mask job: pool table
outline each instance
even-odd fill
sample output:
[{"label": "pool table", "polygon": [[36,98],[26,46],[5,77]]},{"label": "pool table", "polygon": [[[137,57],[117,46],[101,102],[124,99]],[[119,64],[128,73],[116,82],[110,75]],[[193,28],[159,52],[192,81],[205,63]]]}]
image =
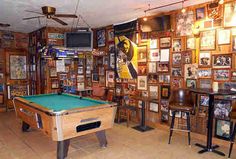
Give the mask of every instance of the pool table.
[{"label": "pool table", "polygon": [[67,156],[69,146],[71,138],[95,132],[98,139],[101,147],[106,147],[107,143],[105,132],[105,129],[111,128],[113,126],[116,109],[116,104],[110,102],[92,99],[74,95],[62,93],[63,94],[46,94],[27,96],[19,97],[15,97],[13,101],[17,117],[19,117],[22,121],[22,131],[28,131],[29,127],[38,128],[44,132],[47,136],[51,137],[53,141],[57,141],[57,158],[62,159]]}]

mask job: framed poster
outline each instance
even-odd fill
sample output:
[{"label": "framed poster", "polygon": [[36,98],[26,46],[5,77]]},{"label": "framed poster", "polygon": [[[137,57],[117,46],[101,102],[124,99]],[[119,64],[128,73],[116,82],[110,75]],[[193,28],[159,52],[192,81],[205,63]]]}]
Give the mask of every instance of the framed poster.
[{"label": "framed poster", "polygon": [[104,47],[106,42],[105,35],[105,29],[100,29],[102,30],[98,30],[97,33],[97,46],[100,47]]},{"label": "framed poster", "polygon": [[174,52],[178,52],[182,51],[182,47],[181,38],[175,38],[173,39],[172,48],[173,53]]},{"label": "framed poster", "polygon": [[174,89],[178,89],[183,87],[183,79],[181,78],[172,78],[172,82],[171,82],[173,90]]},{"label": "framed poster", "polygon": [[211,53],[209,52],[200,52],[199,55],[199,66],[202,67],[210,67],[211,65]]},{"label": "framed poster", "polygon": [[138,84],[138,90],[147,90],[147,76],[138,76],[137,80]]},{"label": "framed poster", "polygon": [[227,27],[236,26],[236,23],[233,19],[233,18],[236,13],[236,2],[234,1],[226,3],[224,5],[224,27]]},{"label": "framed poster", "polygon": [[170,48],[171,46],[171,37],[164,37],[160,38],[160,48]]},{"label": "framed poster", "polygon": [[233,123],[228,120],[224,120],[216,119],[215,130],[215,137],[225,140],[230,140],[230,135],[232,131],[233,125]]},{"label": "framed poster", "polygon": [[194,24],[194,13],[193,11],[189,11],[184,13],[178,14],[176,16],[176,36],[188,36],[192,35],[192,24]]},{"label": "framed poster", "polygon": [[139,75],[146,74],[147,74],[147,64],[144,62],[139,62],[138,65],[138,73]]},{"label": "framed poster", "polygon": [[149,110],[153,112],[154,112],[158,113],[158,109],[159,111],[158,106],[159,106],[158,103],[150,102]]},{"label": "framed poster", "polygon": [[156,73],[157,71],[157,63],[155,62],[149,62],[148,65],[148,72],[151,73]]},{"label": "framed poster", "polygon": [[214,103],[214,109],[215,107],[214,112],[215,118],[222,119],[229,119],[229,115],[231,110],[231,101],[229,100],[215,100]]},{"label": "framed poster", "polygon": [[113,69],[115,68],[115,53],[110,53],[109,56],[109,67]]},{"label": "framed poster", "polygon": [[214,70],[214,72],[213,76],[215,81],[228,81],[230,77],[230,70],[224,70],[218,69],[220,70]]},{"label": "framed poster", "polygon": [[58,89],[59,87],[59,80],[57,79],[51,79],[51,88],[54,89]]},{"label": "framed poster", "polygon": [[170,75],[166,74],[160,74],[159,77],[159,83],[168,84],[170,83]]},{"label": "framed poster", "polygon": [[9,69],[10,73],[10,79],[19,80],[28,78],[27,77],[27,67],[26,56],[18,55],[10,55],[10,71]]},{"label": "framed poster", "polygon": [[230,44],[230,39],[231,33],[230,35],[231,31],[230,29],[221,29],[219,30],[218,31],[218,39],[217,37],[218,41],[218,45]]},{"label": "framed poster", "polygon": [[205,7],[200,7],[202,8],[196,8],[196,20],[201,20],[205,18]]},{"label": "framed poster", "polygon": [[202,31],[200,34],[200,50],[215,50],[216,44],[215,40],[216,38],[216,31],[214,30],[209,30],[205,31]]},{"label": "framed poster", "polygon": [[213,61],[212,64],[213,66],[211,67],[216,68],[231,68],[231,62],[232,64],[231,60],[232,61],[231,55],[213,55],[212,60]]}]

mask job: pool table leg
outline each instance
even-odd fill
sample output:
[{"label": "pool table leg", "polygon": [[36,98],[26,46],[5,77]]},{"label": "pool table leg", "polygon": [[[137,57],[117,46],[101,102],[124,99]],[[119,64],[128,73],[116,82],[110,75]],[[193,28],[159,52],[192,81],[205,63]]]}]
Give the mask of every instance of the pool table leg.
[{"label": "pool table leg", "polygon": [[57,159],[65,159],[63,158],[67,157],[69,147],[70,141],[70,139],[66,139],[68,140],[58,141],[57,142]]},{"label": "pool table leg", "polygon": [[30,125],[23,121],[22,122],[22,130],[23,132],[27,132],[30,127]]},{"label": "pool table leg", "polygon": [[99,141],[101,147],[103,148],[107,147],[107,142],[106,137],[105,130],[100,131],[96,132],[96,135]]}]

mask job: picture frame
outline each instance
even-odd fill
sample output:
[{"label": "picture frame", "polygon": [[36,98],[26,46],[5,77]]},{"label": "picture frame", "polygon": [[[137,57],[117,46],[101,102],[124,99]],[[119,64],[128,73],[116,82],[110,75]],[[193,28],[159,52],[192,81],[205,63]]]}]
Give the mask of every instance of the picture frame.
[{"label": "picture frame", "polygon": [[192,37],[187,37],[186,44],[186,49],[188,50],[192,50],[196,49],[196,38]]},{"label": "picture frame", "polygon": [[182,61],[182,57],[180,52],[176,53],[172,53],[172,65],[175,66],[180,66]]},{"label": "picture frame", "polygon": [[165,73],[169,72],[169,63],[157,63],[157,71],[160,72]]},{"label": "picture frame", "polygon": [[199,55],[199,67],[210,67],[211,65],[211,53],[209,52],[200,52]]},{"label": "picture frame", "polygon": [[159,97],[159,87],[155,85],[156,86],[152,85],[149,85],[149,98],[155,100],[157,100]]},{"label": "picture frame", "polygon": [[51,89],[58,89],[59,87],[59,80],[57,79],[51,79]]},{"label": "picture frame", "polygon": [[214,30],[209,30],[205,31],[202,31],[200,34],[200,50],[204,51],[207,50],[215,50],[216,46],[216,31]]},{"label": "picture frame", "polygon": [[155,62],[149,62],[148,65],[148,72],[151,73],[157,73],[157,63]]},{"label": "picture frame", "polygon": [[147,90],[147,76],[138,76],[137,80],[138,84],[137,88],[139,89],[137,90]]},{"label": "picture frame", "polygon": [[160,93],[161,91],[160,95],[161,93],[161,99],[168,99],[170,95],[170,86],[168,85],[161,85]]},{"label": "picture frame", "polygon": [[199,88],[203,88],[210,89],[212,88],[212,80],[210,79],[201,79],[197,80],[199,81]]},{"label": "picture frame", "polygon": [[182,50],[182,43],[181,38],[174,38],[172,41],[172,52],[181,52]]},{"label": "picture frame", "polygon": [[158,75],[156,74],[148,74],[148,83],[151,84],[157,84],[158,82]]},{"label": "picture frame", "polygon": [[196,20],[199,21],[197,20],[201,20],[205,19],[205,7],[199,7],[201,8],[196,8]]},{"label": "picture frame", "polygon": [[232,61],[232,57],[231,55],[223,54],[221,55],[213,55],[212,58],[212,67],[215,68],[231,68]]},{"label": "picture frame", "polygon": [[206,68],[204,69],[198,69],[198,78],[211,78],[212,76],[212,70],[210,68]]},{"label": "picture frame", "polygon": [[114,69],[115,67],[115,53],[110,53],[109,56],[109,68]]},{"label": "picture frame", "polygon": [[99,76],[99,86],[105,87],[106,83],[105,80],[105,76]]},{"label": "picture frame", "polygon": [[197,83],[196,79],[186,79],[186,88],[197,88]]},{"label": "picture frame", "polygon": [[108,42],[113,42],[114,40],[114,29],[108,29],[107,32],[107,36]]},{"label": "picture frame", "polygon": [[182,53],[182,63],[185,64],[191,64],[192,62],[192,50],[187,50],[189,51],[184,51],[180,52]]},{"label": "picture frame", "polygon": [[220,138],[218,139],[228,140],[226,141],[230,140],[230,138],[232,131],[233,127],[233,123],[231,121],[227,120],[216,119],[215,122],[215,137]]},{"label": "picture frame", "polygon": [[[106,87],[111,87],[111,88],[115,87],[115,75],[114,71],[112,71],[108,70],[107,72],[106,70],[106,80],[105,78],[106,83]],[[116,81],[118,79],[117,77]]]},{"label": "picture frame", "polygon": [[9,64],[10,62],[9,66],[10,78],[12,80],[20,80],[27,79],[27,61],[26,56],[22,55],[10,55]]},{"label": "picture frame", "polygon": [[236,71],[231,71],[231,81],[236,81]]},{"label": "picture frame", "polygon": [[170,75],[168,74],[160,74],[159,77],[159,83],[165,84],[169,84],[170,82]]},{"label": "picture frame", "polygon": [[160,61],[160,50],[158,49],[151,49],[153,50],[149,50],[149,61],[156,62],[156,61]]},{"label": "picture frame", "polygon": [[218,45],[223,45],[230,44],[230,41],[231,37],[230,39],[231,34],[231,30],[229,29],[222,29],[218,30],[218,37],[217,35],[218,39],[217,37]]},{"label": "picture frame", "polygon": [[147,46],[145,45],[141,45],[139,46],[138,47],[138,62],[146,62],[147,60]]},{"label": "picture frame", "polygon": [[232,52],[236,52],[236,35],[232,35]]},{"label": "picture frame", "polygon": [[169,62],[169,59],[170,49],[161,49],[160,52],[160,62]]},{"label": "picture frame", "polygon": [[208,107],[209,105],[209,96],[207,95],[200,95],[199,104],[201,106]]},{"label": "picture frame", "polygon": [[184,71],[185,75],[184,76],[186,80],[186,78],[193,79],[197,79],[197,75],[198,65],[196,64],[185,64],[184,68],[185,70]]},{"label": "picture frame", "polygon": [[215,118],[220,119],[228,119],[229,121],[229,115],[231,111],[231,108],[232,102],[229,100],[216,99],[215,101],[214,99],[214,114]]},{"label": "picture frame", "polygon": [[155,49],[159,48],[159,39],[157,38],[155,39],[150,39],[150,47],[149,45],[150,49]]},{"label": "picture frame", "polygon": [[54,68],[49,68],[49,71],[50,77],[57,77],[57,75],[56,68],[52,67]]},{"label": "picture frame", "polygon": [[226,70],[218,69],[219,70],[214,70],[213,75],[213,79],[216,81],[228,81],[230,78],[230,70]]},{"label": "picture frame", "polygon": [[104,47],[106,44],[106,38],[105,33],[105,29],[101,29],[97,31],[97,46],[100,47]]},{"label": "picture frame", "polygon": [[149,107],[149,111],[153,112],[158,113],[159,109],[159,104],[158,103],[150,102]]},{"label": "picture frame", "polygon": [[229,27],[236,26],[236,24],[231,22],[234,20],[233,19],[233,15],[235,15],[236,9],[235,10],[236,6],[236,2],[234,1],[230,1],[232,2],[225,3],[224,6],[224,27]]},{"label": "picture frame", "polygon": [[194,20],[195,20],[194,16],[194,12],[189,10],[184,13],[176,14],[176,28],[174,28],[176,33],[176,36],[188,36],[192,35],[192,24],[194,24]]},{"label": "picture frame", "polygon": [[161,37],[160,40],[160,48],[170,48],[171,46],[171,37]]},{"label": "picture frame", "polygon": [[84,74],[84,67],[80,66],[79,65],[77,72],[79,74]]},{"label": "picture frame", "polygon": [[147,66],[145,62],[138,62],[138,74],[140,75],[147,74]]},{"label": "picture frame", "polygon": [[99,82],[99,76],[97,72],[93,72],[92,75],[92,82]]},{"label": "picture frame", "polygon": [[172,68],[171,71],[171,75],[174,77],[182,77],[182,69],[178,67],[176,68]]},{"label": "picture frame", "polygon": [[172,79],[171,83],[172,85],[172,89],[176,89],[183,88],[183,79],[181,78],[172,78],[171,81]]}]

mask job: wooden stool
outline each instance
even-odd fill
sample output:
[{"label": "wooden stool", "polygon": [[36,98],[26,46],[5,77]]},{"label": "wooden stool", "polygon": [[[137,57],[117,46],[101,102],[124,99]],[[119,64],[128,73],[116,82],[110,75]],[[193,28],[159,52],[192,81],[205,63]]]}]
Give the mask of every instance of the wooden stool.
[{"label": "wooden stool", "polygon": [[236,103],[234,102],[233,101],[232,107],[231,114],[230,112],[230,117],[234,124],[234,126],[232,134],[230,136],[230,147],[228,157],[229,159],[231,157],[231,153],[233,148],[236,132]]},{"label": "wooden stool", "polygon": [[[174,130],[184,131],[188,133],[188,143],[190,146],[190,140],[191,142],[190,135],[191,128],[190,123],[190,113],[194,111],[194,101],[192,100],[192,96],[189,91],[190,90],[184,89],[173,90],[170,99],[169,109],[172,111],[172,119],[170,127],[169,141],[168,144],[170,144],[172,135]],[[175,118],[176,112],[180,112],[178,111],[186,113],[187,117],[187,129],[174,129]]]}]

